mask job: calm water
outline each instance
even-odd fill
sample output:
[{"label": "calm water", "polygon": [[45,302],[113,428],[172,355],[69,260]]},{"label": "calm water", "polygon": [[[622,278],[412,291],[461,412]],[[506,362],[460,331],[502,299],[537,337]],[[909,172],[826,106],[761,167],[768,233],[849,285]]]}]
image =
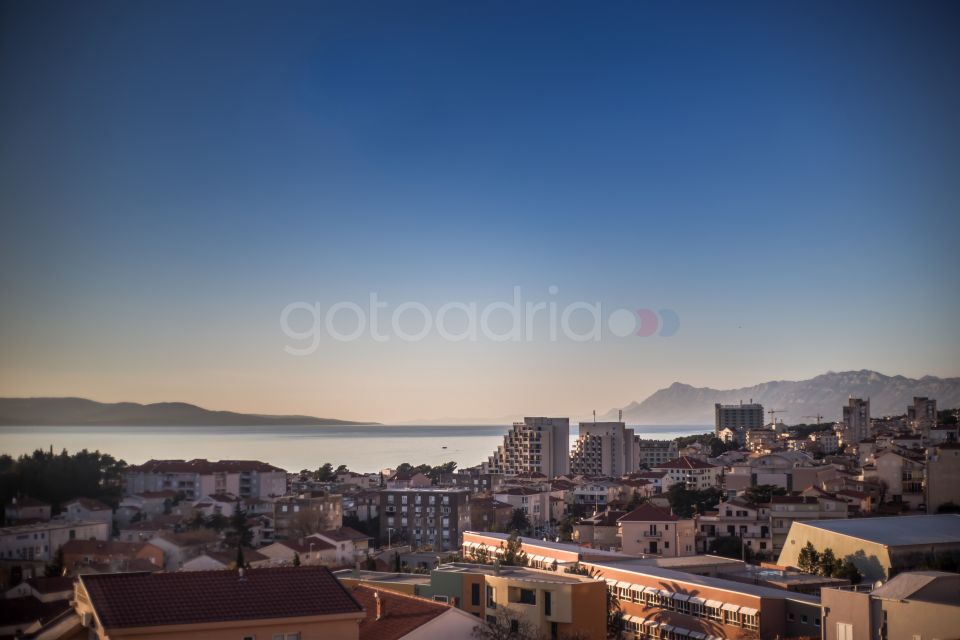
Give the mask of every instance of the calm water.
[{"label": "calm water", "polygon": [[[151,458],[258,459],[292,471],[317,468],[325,462],[345,464],[354,471],[377,471],[403,462],[437,464],[453,460],[461,467],[475,465],[485,460],[501,441],[509,426],[342,426],[219,427],[0,427],[0,452],[16,456],[52,446],[57,453],[64,448],[71,452],[85,448],[107,452],[132,464],[141,463]],[[667,439],[710,431],[710,426],[647,425],[633,428],[645,438]]]}]

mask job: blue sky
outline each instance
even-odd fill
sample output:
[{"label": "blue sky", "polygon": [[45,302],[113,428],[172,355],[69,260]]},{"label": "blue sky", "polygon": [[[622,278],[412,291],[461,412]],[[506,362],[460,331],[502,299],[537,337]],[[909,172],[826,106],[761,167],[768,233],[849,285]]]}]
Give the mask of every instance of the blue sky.
[{"label": "blue sky", "polygon": [[[183,400],[224,408],[398,421],[440,415],[583,414],[636,400],[676,380],[722,388],[860,367],[908,375],[959,375],[960,347],[956,332],[960,177],[960,43],[956,3],[590,3],[247,2],[4,2],[0,19],[0,216],[0,392],[4,395],[83,395],[104,400]],[[277,318],[289,302],[365,301],[371,290],[396,303],[508,300],[515,285],[536,299],[594,300],[611,308],[673,308],[682,320],[674,337],[522,344],[374,341],[330,342],[310,357],[291,357]]]}]

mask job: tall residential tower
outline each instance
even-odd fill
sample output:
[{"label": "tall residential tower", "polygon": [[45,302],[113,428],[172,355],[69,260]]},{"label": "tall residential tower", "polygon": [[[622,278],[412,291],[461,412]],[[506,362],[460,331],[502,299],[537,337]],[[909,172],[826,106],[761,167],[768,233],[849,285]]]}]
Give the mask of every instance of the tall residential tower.
[{"label": "tall residential tower", "polygon": [[569,473],[569,418],[525,417],[523,422],[514,423],[511,429],[504,437],[504,442],[489,458],[484,467],[484,472],[511,475],[521,473],[541,473],[550,478]]}]

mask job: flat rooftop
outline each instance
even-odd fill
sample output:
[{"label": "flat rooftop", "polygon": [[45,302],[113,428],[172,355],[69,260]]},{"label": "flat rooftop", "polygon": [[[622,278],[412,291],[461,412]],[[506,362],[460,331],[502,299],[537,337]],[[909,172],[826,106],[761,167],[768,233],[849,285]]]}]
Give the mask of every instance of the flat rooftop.
[{"label": "flat rooftop", "polygon": [[932,515],[898,516],[805,521],[795,522],[794,526],[810,527],[886,546],[910,546],[914,545],[960,543],[960,514],[937,514]]},{"label": "flat rooftop", "polygon": [[585,576],[533,569],[528,567],[508,566],[502,566],[498,569],[492,565],[488,565],[465,563],[449,563],[440,566],[435,571],[451,573],[470,573],[504,577],[536,582],[563,583],[575,583],[596,581],[595,579]]},{"label": "flat rooftop", "polygon": [[[636,557],[618,552],[602,550],[570,543],[563,543],[521,536],[520,539],[523,544],[527,546],[537,547],[559,551],[588,554],[592,556],[608,556],[611,558],[631,558]],[[505,542],[510,536],[510,534],[497,532],[466,531],[463,533],[478,535],[497,539]]]},{"label": "flat rooftop", "polygon": [[[746,594],[764,598],[787,599],[816,604],[821,601],[818,597],[775,588],[744,583],[725,579],[699,575],[672,569],[668,569],[648,564],[644,565],[629,561],[623,562],[609,561],[583,562],[586,566],[621,571],[651,578],[671,585],[671,590],[676,592],[695,591],[698,586],[735,593]],[[691,585],[688,590],[684,585]]]},{"label": "flat rooftop", "polygon": [[429,575],[422,574],[400,573],[369,571],[366,570],[356,571],[349,569],[338,570],[332,573],[338,580],[351,579],[367,582],[392,583],[400,584],[429,585],[430,581]]}]

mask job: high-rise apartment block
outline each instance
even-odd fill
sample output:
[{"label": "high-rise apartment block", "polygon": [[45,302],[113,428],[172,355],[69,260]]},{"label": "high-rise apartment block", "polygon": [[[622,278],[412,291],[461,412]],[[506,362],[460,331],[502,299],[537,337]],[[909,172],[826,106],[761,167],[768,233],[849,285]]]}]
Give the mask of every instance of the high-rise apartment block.
[{"label": "high-rise apartment block", "polygon": [[569,418],[526,417],[523,422],[514,423],[511,429],[504,437],[504,443],[489,457],[483,472],[510,475],[521,473],[541,473],[550,478],[569,473]]},{"label": "high-rise apartment block", "polygon": [[845,443],[858,443],[863,440],[870,437],[871,433],[870,416],[870,400],[850,397],[848,401],[848,405],[843,407],[843,438]]},{"label": "high-rise apartment block", "polygon": [[634,431],[625,427],[624,422],[580,422],[579,427],[579,435],[574,445],[570,461],[570,472],[576,474],[617,477],[633,472],[637,469],[636,452],[634,445]]},{"label": "high-rise apartment block", "polygon": [[735,433],[738,442],[744,443],[747,430],[764,428],[764,413],[763,406],[758,403],[746,403],[741,402],[737,404],[724,405],[719,403],[715,404],[715,433],[719,438],[722,431],[729,429]]}]

